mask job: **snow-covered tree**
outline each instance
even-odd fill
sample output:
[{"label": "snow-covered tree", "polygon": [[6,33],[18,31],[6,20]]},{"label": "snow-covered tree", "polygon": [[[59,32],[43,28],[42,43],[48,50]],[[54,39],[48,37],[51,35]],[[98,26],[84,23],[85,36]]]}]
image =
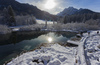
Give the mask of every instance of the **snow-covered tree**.
[{"label": "snow-covered tree", "polygon": [[36,22],[36,18],[32,15],[24,15],[26,16],[20,15],[22,16],[17,16],[15,17],[16,21],[16,25],[30,25],[38,23]]}]

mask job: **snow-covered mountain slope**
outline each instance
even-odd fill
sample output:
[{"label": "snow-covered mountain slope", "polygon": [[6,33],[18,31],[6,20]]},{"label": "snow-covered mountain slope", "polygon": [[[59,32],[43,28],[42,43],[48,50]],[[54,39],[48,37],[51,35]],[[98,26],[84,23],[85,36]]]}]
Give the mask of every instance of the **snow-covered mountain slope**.
[{"label": "snow-covered mountain slope", "polygon": [[78,9],[71,7],[67,8],[66,8],[61,12],[56,15],[60,16],[71,15],[78,11]]}]

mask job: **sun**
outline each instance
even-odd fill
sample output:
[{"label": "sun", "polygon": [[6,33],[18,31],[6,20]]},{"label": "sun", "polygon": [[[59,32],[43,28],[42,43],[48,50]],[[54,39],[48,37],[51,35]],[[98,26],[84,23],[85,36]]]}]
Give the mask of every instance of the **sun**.
[{"label": "sun", "polygon": [[55,1],[53,0],[47,0],[46,4],[44,5],[46,9],[53,9],[56,5]]}]

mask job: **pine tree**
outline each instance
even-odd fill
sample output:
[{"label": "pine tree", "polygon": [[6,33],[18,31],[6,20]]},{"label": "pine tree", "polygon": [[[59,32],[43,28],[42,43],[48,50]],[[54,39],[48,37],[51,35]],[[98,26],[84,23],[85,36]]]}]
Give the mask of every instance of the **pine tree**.
[{"label": "pine tree", "polygon": [[45,28],[47,28],[47,20],[45,20]]},{"label": "pine tree", "polygon": [[63,22],[65,25],[67,23],[67,19],[66,21],[67,16],[65,16]]},{"label": "pine tree", "polygon": [[15,26],[16,24],[15,15],[14,17],[14,12],[11,6],[8,6],[8,10],[9,18],[9,26]]},{"label": "pine tree", "polygon": [[32,15],[31,14],[33,24],[34,24],[38,23],[36,22],[36,18]]},{"label": "pine tree", "polygon": [[4,15],[3,20],[3,24],[4,24],[8,25],[9,17],[8,11],[7,8],[4,8],[3,11],[3,17]]}]

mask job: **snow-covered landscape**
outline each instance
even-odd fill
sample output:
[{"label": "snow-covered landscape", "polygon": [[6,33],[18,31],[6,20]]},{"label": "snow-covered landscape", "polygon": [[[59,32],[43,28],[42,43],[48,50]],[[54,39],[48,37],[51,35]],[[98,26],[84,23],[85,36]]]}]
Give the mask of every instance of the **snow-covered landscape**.
[{"label": "snow-covered landscape", "polygon": [[100,7],[99,9],[100,5],[99,0],[94,1],[88,0],[63,0],[0,0],[0,65],[46,65],[100,65]]},{"label": "snow-covered landscape", "polygon": [[70,47],[66,46],[66,47],[60,45],[56,43],[57,44],[49,44],[51,43],[47,44],[51,46],[47,47],[41,47],[41,49],[37,49],[34,51],[29,52],[25,53],[24,53],[21,55],[17,57],[8,63],[7,65],[100,65],[100,34],[98,33],[96,32],[98,31],[91,31],[90,34],[86,33],[84,33],[82,39],[79,41],[75,41],[76,43],[79,42],[78,47]]}]

